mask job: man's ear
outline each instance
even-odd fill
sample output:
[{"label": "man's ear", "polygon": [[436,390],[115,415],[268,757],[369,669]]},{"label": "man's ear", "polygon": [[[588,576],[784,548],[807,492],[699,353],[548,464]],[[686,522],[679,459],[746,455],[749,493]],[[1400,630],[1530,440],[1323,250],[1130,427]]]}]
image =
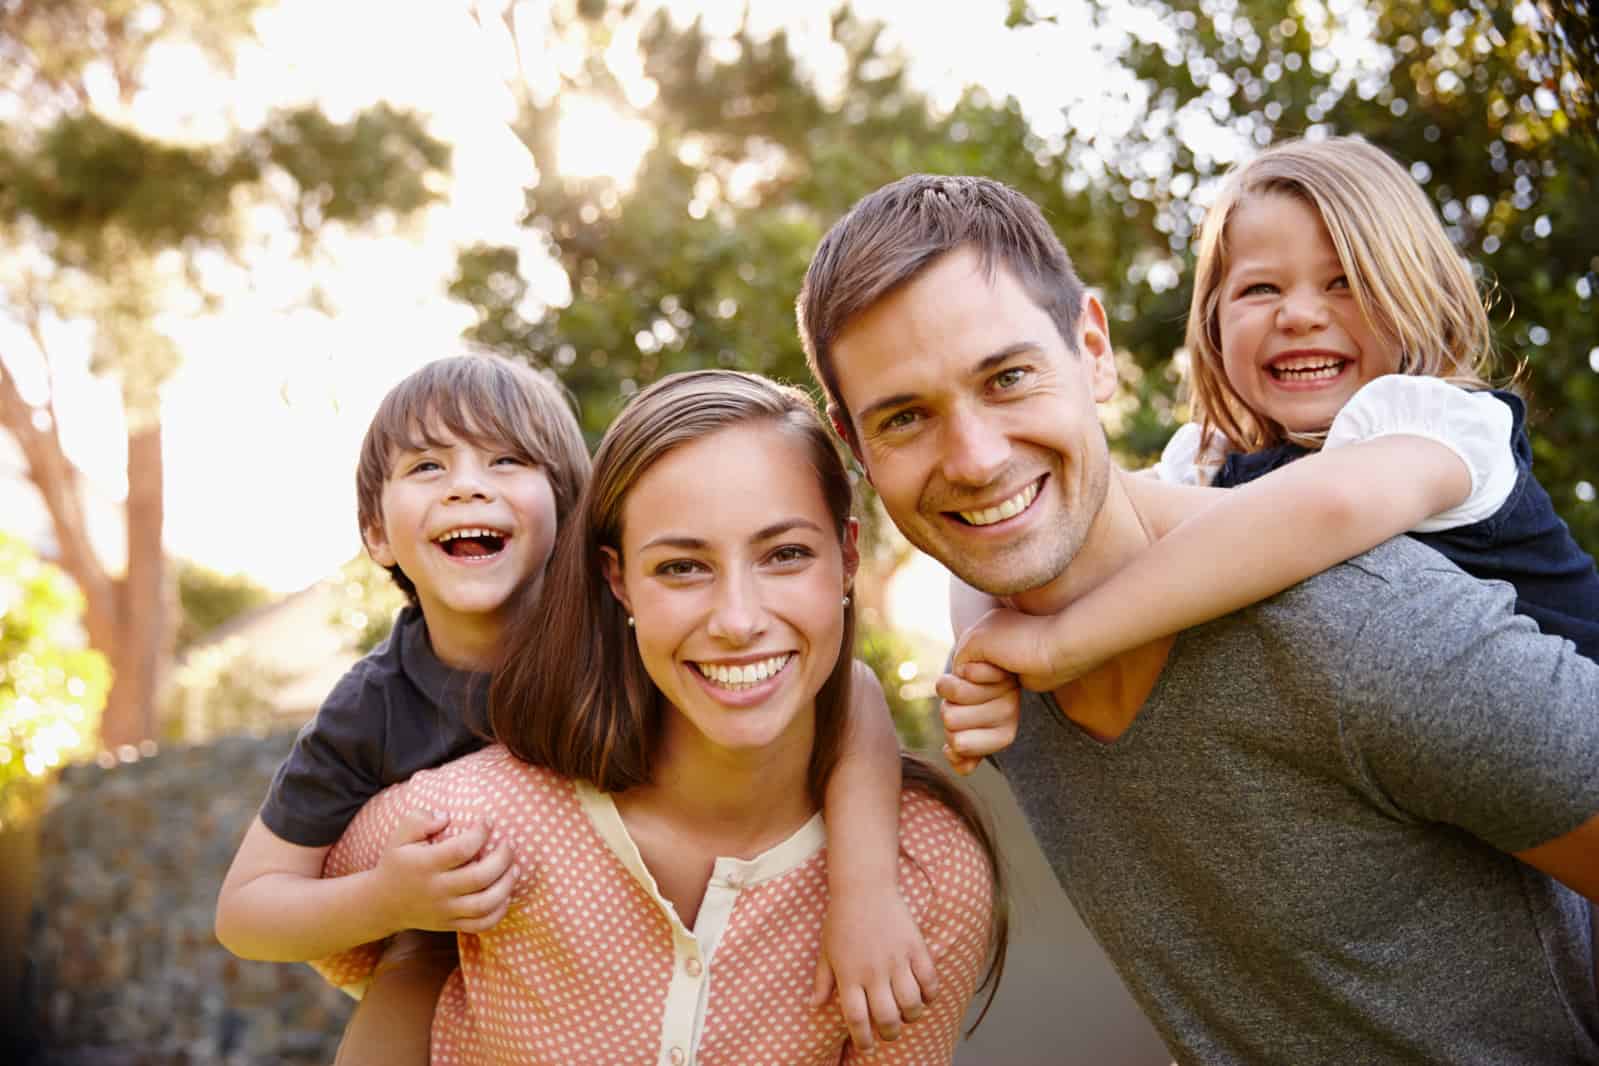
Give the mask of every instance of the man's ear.
[{"label": "man's ear", "polygon": [[374,562],[384,569],[397,565],[395,557],[387,541],[385,534],[380,525],[363,529],[362,534],[363,542],[367,552]]},{"label": "man's ear", "polygon": [[858,543],[859,531],[859,521],[855,518],[850,516],[845,525],[842,544],[843,560],[846,582],[846,592],[851,588],[860,563],[860,556]]},{"label": "man's ear", "polygon": [[1087,360],[1092,392],[1096,402],[1107,402],[1115,393],[1118,379],[1115,352],[1110,340],[1107,316],[1100,300],[1091,293],[1085,293],[1078,321],[1077,349],[1081,357]]},{"label": "man's ear", "polygon": [[828,418],[836,434],[845,444],[870,483],[871,475],[848,421],[847,413],[837,404],[829,403],[827,410]]},{"label": "man's ear", "polygon": [[632,609],[626,593],[621,559],[616,549],[603,545],[600,550],[604,575],[613,595],[628,613],[632,614]]}]

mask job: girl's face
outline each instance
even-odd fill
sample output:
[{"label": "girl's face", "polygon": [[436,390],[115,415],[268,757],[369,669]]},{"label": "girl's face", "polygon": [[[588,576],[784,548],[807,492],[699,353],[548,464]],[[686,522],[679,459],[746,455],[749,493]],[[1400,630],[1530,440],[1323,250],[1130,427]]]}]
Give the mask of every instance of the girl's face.
[{"label": "girl's face", "polygon": [[665,750],[676,751],[686,743],[743,755],[779,746],[807,759],[812,744],[814,699],[842,654],[843,602],[857,563],[853,520],[842,543],[803,443],[772,423],[725,429],[678,448],[656,461],[633,485],[624,502],[621,556],[606,548],[606,575],[613,591],[635,620],[635,634],[645,668],[676,713],[667,715]]},{"label": "girl's face", "polygon": [[1234,209],[1226,225],[1231,264],[1220,289],[1218,311],[1223,367],[1229,383],[1254,414],[1296,432],[1325,431],[1339,410],[1359,388],[1376,377],[1398,371],[1399,354],[1393,345],[1378,334],[1362,314],[1328,232],[1315,206],[1297,196],[1274,192],[1246,200]]}]

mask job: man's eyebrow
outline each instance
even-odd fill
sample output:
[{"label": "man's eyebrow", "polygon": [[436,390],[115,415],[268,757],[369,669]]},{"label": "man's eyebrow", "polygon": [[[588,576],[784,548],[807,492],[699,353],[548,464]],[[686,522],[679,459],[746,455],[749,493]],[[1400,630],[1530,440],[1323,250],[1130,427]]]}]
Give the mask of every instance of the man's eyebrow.
[{"label": "man's eyebrow", "polygon": [[[970,370],[970,376],[981,376],[987,374],[997,366],[1018,355],[1041,350],[1041,345],[1032,341],[1018,341],[1003,347],[983,357]],[[875,402],[863,409],[857,417],[863,425],[877,414],[915,402],[920,397],[913,393],[903,393],[889,396]]]},{"label": "man's eyebrow", "polygon": [[[777,521],[758,530],[751,538],[753,543],[772,539],[798,528],[820,533],[826,532],[813,521],[798,516]],[[640,552],[655,548],[666,548],[690,551],[703,551],[709,547],[709,542],[701,538],[669,533],[649,540],[639,548]]]}]

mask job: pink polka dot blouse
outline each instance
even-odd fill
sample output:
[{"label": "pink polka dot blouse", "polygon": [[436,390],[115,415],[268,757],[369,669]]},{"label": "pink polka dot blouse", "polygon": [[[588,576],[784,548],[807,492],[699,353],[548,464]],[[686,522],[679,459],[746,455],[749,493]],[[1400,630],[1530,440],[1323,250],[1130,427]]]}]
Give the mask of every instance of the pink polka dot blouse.
[{"label": "pink polka dot blouse", "polygon": [[[802,1066],[839,1063],[948,1064],[963,1016],[983,969],[992,914],[992,886],[986,856],[951,811],[920,793],[904,792],[900,825],[900,886],[938,967],[941,992],[922,1019],[868,1055],[855,1052],[837,1004],[814,1008],[808,1003],[827,899],[825,833],[819,814],[783,842],[752,860],[718,858],[693,928],[687,928],[657,890],[608,795],[527,764],[497,745],[418,775],[370,800],[326,859],[325,876],[336,876],[374,867],[402,812],[413,807],[443,811],[452,819],[446,835],[474,819],[492,818],[495,838],[509,840],[519,871],[509,913],[485,935],[458,935],[461,964],[441,992],[432,1029],[432,1062],[446,1066],[486,1064],[616,1066]],[[367,945],[313,964],[330,982],[359,993],[378,959],[379,945]]]}]

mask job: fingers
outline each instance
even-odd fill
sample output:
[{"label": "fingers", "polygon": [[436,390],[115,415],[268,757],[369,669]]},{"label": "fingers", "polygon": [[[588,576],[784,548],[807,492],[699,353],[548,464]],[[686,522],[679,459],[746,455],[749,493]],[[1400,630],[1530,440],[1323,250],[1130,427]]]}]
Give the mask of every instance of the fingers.
[{"label": "fingers", "polygon": [[412,843],[424,842],[430,837],[444,829],[448,823],[448,817],[443,813],[427,810],[412,808],[403,813],[389,838],[389,847],[397,847]]},{"label": "fingers", "polygon": [[426,856],[428,865],[437,870],[452,870],[470,861],[482,851],[492,832],[492,825],[486,821],[469,824],[455,835],[437,841],[429,846]]},{"label": "fingers", "polygon": [[963,705],[977,705],[993,701],[1016,688],[1016,680],[1007,674],[1003,683],[976,683],[953,674],[942,674],[935,683],[935,692],[947,703]]},{"label": "fingers", "polygon": [[438,879],[439,888],[442,893],[458,897],[466,897],[485,890],[502,880],[509,880],[505,877],[512,864],[511,848],[503,840],[471,861],[454,866]]},{"label": "fingers", "polygon": [[863,1052],[873,1050],[874,1040],[870,1014],[865,990],[859,986],[851,986],[840,990],[840,1008],[851,1039],[855,1046]]},{"label": "fingers", "polygon": [[507,913],[516,881],[516,867],[511,867],[490,886],[479,892],[457,898],[455,905],[459,917],[450,924],[458,932],[475,934],[485,932],[497,925]]},{"label": "fingers", "polygon": [[[921,1017],[925,1009],[927,998],[913,970],[910,960],[905,958],[896,968],[891,980],[891,990],[896,1009],[896,1017],[907,1023],[913,1022]],[[880,1025],[879,1031],[885,1039],[890,1039]]]},{"label": "fingers", "polygon": [[936,964],[924,944],[919,944],[909,958],[909,969],[920,991],[921,998],[924,1004],[931,1004],[938,996],[939,980]]},{"label": "fingers", "polygon": [[980,758],[963,756],[952,747],[947,741],[943,746],[943,754],[952,771],[961,776],[966,776],[972,773],[981,762]]},{"label": "fingers", "polygon": [[1000,685],[1006,683],[1014,679],[1010,673],[986,661],[977,660],[957,663],[954,668],[954,674],[965,681],[980,685]]},{"label": "fingers", "polygon": [[811,1003],[812,1007],[821,1007],[834,995],[835,983],[830,960],[825,949],[819,952],[817,968],[813,977],[813,989]]},{"label": "fingers", "polygon": [[[897,991],[891,981],[878,981],[867,992],[867,1000],[873,1029],[887,1043],[898,1039],[901,1027],[901,1009],[896,997]],[[918,1009],[920,1005],[919,991],[915,996]]]}]

